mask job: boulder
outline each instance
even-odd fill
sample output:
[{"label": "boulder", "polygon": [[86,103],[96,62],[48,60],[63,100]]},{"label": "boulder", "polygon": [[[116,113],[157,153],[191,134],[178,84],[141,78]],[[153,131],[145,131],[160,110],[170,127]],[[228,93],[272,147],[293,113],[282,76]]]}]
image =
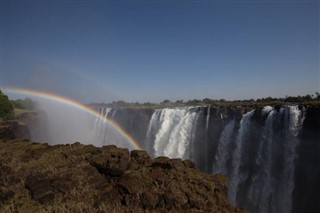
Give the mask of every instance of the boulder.
[{"label": "boulder", "polygon": [[103,174],[107,176],[118,177],[123,175],[128,168],[130,159],[129,158],[129,153],[128,149],[117,148],[116,146],[106,146],[102,148],[103,150],[101,155],[96,155],[94,156],[89,160],[91,165],[95,167],[99,172],[99,173]]},{"label": "boulder", "polygon": [[51,179],[49,179],[46,175],[42,174],[38,173],[40,174],[34,174],[27,176],[25,186],[31,193],[32,198],[37,201],[43,204],[47,204],[53,201],[54,196],[51,189]]},{"label": "boulder", "polygon": [[142,150],[135,150],[131,151],[131,161],[136,162],[138,164],[148,166],[151,164],[151,158],[147,152]]}]

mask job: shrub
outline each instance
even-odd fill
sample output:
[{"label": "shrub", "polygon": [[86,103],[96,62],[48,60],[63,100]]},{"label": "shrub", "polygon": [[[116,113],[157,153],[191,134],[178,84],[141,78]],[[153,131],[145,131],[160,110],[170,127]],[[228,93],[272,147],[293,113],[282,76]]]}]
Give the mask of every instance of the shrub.
[{"label": "shrub", "polygon": [[0,92],[0,118],[1,118],[5,120],[13,119],[14,117],[14,108],[12,103],[6,95],[2,93],[1,89]]}]

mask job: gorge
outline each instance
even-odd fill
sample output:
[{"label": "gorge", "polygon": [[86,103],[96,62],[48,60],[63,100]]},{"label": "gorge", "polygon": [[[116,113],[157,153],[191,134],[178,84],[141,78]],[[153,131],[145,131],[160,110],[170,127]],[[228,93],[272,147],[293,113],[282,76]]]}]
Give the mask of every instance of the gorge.
[{"label": "gorge", "polygon": [[[233,204],[252,212],[318,212],[320,208],[317,199],[320,195],[318,191],[320,174],[318,167],[320,160],[318,153],[320,152],[320,108],[311,106],[286,105],[282,106],[265,106],[260,108],[244,107],[209,107],[205,106],[164,108],[155,109],[149,108],[121,108],[95,107],[98,112],[104,116],[115,121],[121,126],[153,157],[164,156],[175,158],[189,159],[196,163],[197,167],[202,171],[209,173],[219,173],[228,176],[228,198]],[[109,145],[117,142],[119,136],[109,129],[101,119],[89,119],[89,125],[96,134],[87,142],[97,146]],[[34,133],[30,135],[36,140],[40,136]],[[126,145],[118,141],[117,145]],[[47,112],[47,117],[51,114]]]}]

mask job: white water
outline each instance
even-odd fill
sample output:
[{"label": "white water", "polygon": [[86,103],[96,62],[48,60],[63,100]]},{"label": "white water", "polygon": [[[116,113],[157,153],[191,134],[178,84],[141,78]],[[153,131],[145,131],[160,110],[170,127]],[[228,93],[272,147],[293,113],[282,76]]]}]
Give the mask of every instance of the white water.
[{"label": "white water", "polygon": [[166,146],[167,146],[171,133],[176,125],[177,125],[186,114],[187,112],[187,108],[178,108],[176,109],[162,109],[161,112],[159,120],[159,128],[155,136],[154,148],[156,156],[160,156],[164,155],[164,151]]},{"label": "white water", "polygon": [[240,123],[240,127],[239,131],[238,136],[235,143],[236,147],[233,154],[233,159],[232,164],[230,182],[229,180],[228,196],[232,204],[236,204],[236,200],[238,188],[240,181],[241,176],[240,178],[239,170],[241,161],[242,151],[242,146],[245,141],[246,134],[250,131],[250,120],[253,114],[254,114],[254,110],[243,115],[241,120]]},{"label": "white water", "polygon": [[197,119],[198,113],[190,109],[192,108],[176,108],[172,109],[166,108],[164,109],[155,110],[150,120],[147,132],[147,143],[151,143],[150,139],[151,139],[154,134],[154,138],[153,151],[156,156],[161,156],[163,155],[174,158],[183,158],[187,156],[187,150],[189,150],[190,142],[192,139],[195,124]]},{"label": "white water", "polygon": [[206,130],[208,130],[210,117],[210,106],[209,106],[207,111],[206,122]]},{"label": "white water", "polygon": [[257,175],[253,178],[252,183],[248,191],[248,198],[253,205],[258,207],[261,213],[265,213],[269,212],[269,205],[272,199],[271,195],[274,190],[275,186],[273,185],[274,181],[271,176],[272,156],[272,146],[274,134],[273,133],[273,119],[277,112],[276,110],[268,108],[264,113],[269,113],[267,118],[265,124],[262,134],[261,142],[258,151],[256,159],[256,163],[259,167],[259,171]]},{"label": "white water", "polygon": [[164,150],[164,155],[173,158],[181,158],[185,157],[189,144],[192,140],[192,134],[194,127],[195,120],[197,113],[188,111],[181,119],[178,123],[173,129],[173,130],[170,135],[169,139],[166,146]]},{"label": "white water", "polygon": [[291,212],[292,202],[292,193],[294,189],[294,179],[295,161],[297,156],[296,153],[296,148],[299,142],[297,137],[299,133],[303,123],[304,119],[304,115],[303,111],[299,110],[298,106],[287,106],[284,110],[285,140],[285,151],[284,155],[285,161],[282,177],[282,182],[280,190],[280,194],[283,199],[282,202],[281,209],[277,209],[277,211],[287,212]]},{"label": "white water", "polygon": [[224,129],[221,134],[219,141],[217,150],[217,154],[215,156],[215,161],[213,167],[213,172],[215,173],[219,173],[225,175],[227,175],[227,161],[230,157],[230,145],[232,141],[232,136],[234,131],[235,125],[235,121],[233,118],[224,128]]}]

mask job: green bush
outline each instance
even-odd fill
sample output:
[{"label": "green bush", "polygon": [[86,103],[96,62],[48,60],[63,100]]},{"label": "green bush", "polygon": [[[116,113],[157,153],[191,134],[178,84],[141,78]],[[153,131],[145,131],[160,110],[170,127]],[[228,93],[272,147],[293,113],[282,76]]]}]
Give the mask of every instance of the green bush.
[{"label": "green bush", "polygon": [[14,107],[15,108],[19,109],[34,110],[36,104],[33,100],[29,98],[24,98],[26,99],[22,99],[12,100],[12,103]]},{"label": "green bush", "polygon": [[14,108],[12,103],[6,95],[2,93],[1,89],[0,92],[0,118],[4,119],[5,120],[9,120],[14,118]]}]

